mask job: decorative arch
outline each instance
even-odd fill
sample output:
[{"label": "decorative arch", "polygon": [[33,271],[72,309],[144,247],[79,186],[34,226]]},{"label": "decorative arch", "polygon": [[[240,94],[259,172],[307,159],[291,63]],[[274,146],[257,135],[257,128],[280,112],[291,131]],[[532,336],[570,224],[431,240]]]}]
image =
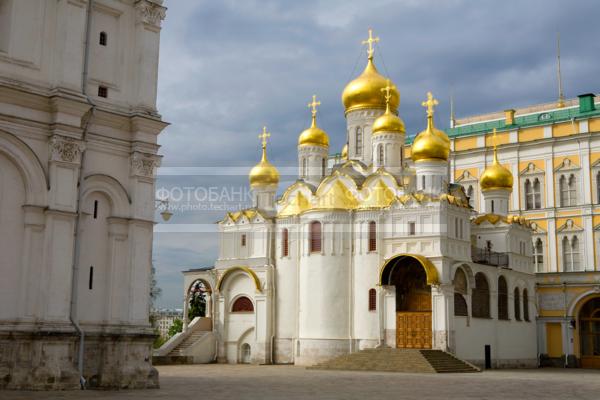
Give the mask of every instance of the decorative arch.
[{"label": "decorative arch", "polygon": [[237,272],[247,274],[254,282],[257,292],[262,293],[262,289],[259,277],[256,274],[253,270],[245,266],[235,266],[227,269],[224,273],[219,279],[217,286],[217,291],[221,291],[224,283],[227,278],[232,274]]},{"label": "decorative arch", "polygon": [[424,269],[426,273],[427,281],[427,285],[437,285],[440,283],[438,271],[434,264],[428,259],[421,255],[402,253],[391,257],[385,261],[380,270],[378,285],[386,285],[390,278],[392,270],[395,268],[395,264],[390,265],[392,262],[403,258],[411,258],[417,261]]},{"label": "decorative arch", "polygon": [[453,282],[455,278],[456,274],[459,269],[462,269],[466,276],[467,280],[467,284],[469,288],[471,288],[475,286],[475,281],[474,274],[472,269],[468,264],[464,263],[457,263],[451,266],[451,273],[450,280]]},{"label": "decorative arch", "polygon": [[591,290],[581,294],[573,299],[571,303],[568,308],[568,316],[577,316],[582,306],[588,301],[592,299],[600,296],[600,287],[598,287],[593,290]]},{"label": "decorative arch", "polygon": [[82,198],[86,197],[93,192],[100,192],[105,194],[110,201],[113,209],[114,216],[126,218],[129,217],[131,200],[126,190],[120,182],[113,177],[103,174],[94,174],[85,176],[82,191]]},{"label": "decorative arch", "polygon": [[12,134],[0,130],[0,152],[13,162],[22,175],[25,187],[26,197],[26,201],[28,205],[41,206],[46,206],[48,202],[47,197],[49,186],[47,175],[40,160],[32,149],[24,142]]},{"label": "decorative arch", "polygon": [[241,294],[232,300],[231,303],[230,312],[233,313],[244,312],[251,313],[255,312],[255,307],[254,303],[250,297],[244,294]]}]

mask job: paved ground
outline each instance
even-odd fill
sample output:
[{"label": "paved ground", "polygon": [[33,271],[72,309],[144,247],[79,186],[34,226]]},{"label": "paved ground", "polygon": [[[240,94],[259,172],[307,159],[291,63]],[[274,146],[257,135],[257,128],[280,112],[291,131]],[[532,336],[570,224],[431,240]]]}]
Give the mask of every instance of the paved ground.
[{"label": "paved ground", "polygon": [[148,400],[163,399],[175,400],[186,399],[235,400],[256,399],[264,400],[277,399],[291,400],[300,399],[359,399],[363,400],[396,399],[462,399],[561,399],[600,399],[600,370],[575,370],[553,369],[525,370],[505,370],[466,374],[413,374],[309,370],[292,366],[234,366],[214,365],[172,366],[158,367],[160,373],[161,389],[155,390],[103,392],[98,391],[54,392],[0,392],[0,400],[70,399],[138,399]]}]

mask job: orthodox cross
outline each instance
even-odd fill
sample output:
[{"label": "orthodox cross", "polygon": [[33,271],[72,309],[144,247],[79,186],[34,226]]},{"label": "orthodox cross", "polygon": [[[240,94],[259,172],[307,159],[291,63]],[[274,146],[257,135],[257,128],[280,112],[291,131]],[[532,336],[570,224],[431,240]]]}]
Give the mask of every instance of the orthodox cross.
[{"label": "orthodox cross", "polygon": [[391,93],[391,91],[395,89],[395,86],[389,84],[391,83],[389,79],[387,79],[387,86],[381,89],[380,90],[385,93],[384,97],[386,101],[386,104],[389,104],[389,102],[392,96]]},{"label": "orthodox cross", "polygon": [[310,103],[308,103],[308,107],[311,108],[311,112],[313,117],[315,117],[317,113],[317,106],[321,106],[321,102],[316,100],[316,95],[313,95],[312,98],[312,102]]},{"label": "orthodox cross", "polygon": [[267,128],[264,125],[262,134],[261,134],[257,137],[262,140],[262,148],[265,149],[266,149],[267,141],[267,137],[268,139],[271,135],[271,134],[267,132]]},{"label": "orthodox cross", "polygon": [[434,107],[438,105],[439,104],[437,100],[438,99],[433,98],[433,96],[431,92],[427,92],[427,101],[422,101],[422,106],[427,108],[427,116],[429,117],[433,117],[434,111]]},{"label": "orthodox cross", "polygon": [[363,45],[366,44],[368,45],[368,59],[372,59],[374,51],[373,44],[380,41],[379,37],[375,37],[375,39],[372,35],[372,29],[368,29],[369,34],[369,38],[367,40],[363,40],[362,43]]}]

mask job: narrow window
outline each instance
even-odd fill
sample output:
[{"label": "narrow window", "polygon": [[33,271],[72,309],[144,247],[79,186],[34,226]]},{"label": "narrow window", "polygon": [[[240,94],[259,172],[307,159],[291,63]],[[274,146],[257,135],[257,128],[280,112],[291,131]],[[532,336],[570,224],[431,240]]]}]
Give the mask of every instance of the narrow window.
[{"label": "narrow window", "polygon": [[426,180],[425,176],[422,176],[421,183],[421,190],[425,191],[423,190],[425,190],[425,186]]},{"label": "narrow window", "polygon": [[357,127],[356,130],[356,142],[355,140],[356,146],[356,155],[358,156],[362,156],[363,139],[362,134],[362,129],[359,127]]},{"label": "narrow window", "polygon": [[579,257],[579,244],[578,237],[574,236],[571,241],[571,254],[572,260],[571,262],[573,271],[577,271],[581,268],[579,268],[580,264]]},{"label": "narrow window", "polygon": [[307,175],[307,160],[308,159],[304,158],[302,160],[302,177],[304,177],[304,179]]},{"label": "narrow window", "polygon": [[464,295],[466,295],[468,288],[466,276],[462,268],[458,268],[456,272],[453,282],[454,286],[454,316],[468,316],[468,310],[466,301]]},{"label": "narrow window", "polygon": [[99,39],[99,44],[103,46],[106,46],[107,44],[107,33],[105,32],[100,32]]},{"label": "narrow window", "polygon": [[576,189],[576,178],[574,174],[571,174],[568,181],[568,205],[572,206],[577,204],[576,203],[576,196],[577,198]]},{"label": "narrow window", "polygon": [[596,203],[600,203],[600,171],[598,171],[598,172],[596,175],[596,190],[597,194]]},{"label": "narrow window", "polygon": [[504,277],[500,276],[498,280],[498,320],[509,320],[508,313],[508,290],[506,281]]},{"label": "narrow window", "polygon": [[541,239],[537,237],[537,239],[534,246],[534,262],[536,269],[537,272],[543,272],[543,243]]},{"label": "narrow window", "polygon": [[494,213],[495,209],[494,204],[494,200],[491,200],[491,213]]},{"label": "narrow window", "polygon": [[323,178],[326,174],[326,161],[324,157],[322,160],[322,176]]},{"label": "narrow window", "polygon": [[96,199],[94,202],[93,214],[93,218],[96,219],[97,219],[98,211],[98,202]]},{"label": "narrow window", "polygon": [[529,310],[528,297],[528,293],[527,289],[524,289],[523,292],[523,319],[528,322],[530,321],[529,316]]},{"label": "narrow window", "polygon": [[488,282],[484,274],[478,272],[475,276],[475,288],[472,289],[472,316],[476,318],[490,318],[490,302],[489,295],[490,295]]},{"label": "narrow window", "polygon": [[520,293],[518,288],[515,288],[514,293],[514,308],[515,318],[517,321],[521,321],[521,314],[520,297]]},{"label": "narrow window", "polygon": [[563,207],[569,205],[569,193],[567,185],[566,178],[564,175],[561,175],[559,181],[560,202],[560,206]]},{"label": "narrow window", "polygon": [[98,97],[108,98],[108,88],[103,86],[99,86],[98,89]]},{"label": "narrow window", "polygon": [[246,234],[242,234],[241,237],[241,245],[242,247],[246,246]]},{"label": "narrow window", "polygon": [[526,179],[524,186],[525,197],[526,203],[526,209],[533,209],[534,207],[534,195],[532,191],[532,187],[530,179]]},{"label": "narrow window", "polygon": [[286,258],[289,254],[289,232],[287,228],[282,230],[282,254]]},{"label": "narrow window", "polygon": [[455,238],[458,238],[459,236],[459,222],[458,218],[455,217],[454,223],[455,233]]},{"label": "narrow window", "polygon": [[416,234],[416,226],[415,222],[412,221],[408,223],[408,227],[409,235],[411,235],[412,236]]},{"label": "narrow window", "polygon": [[569,272],[573,270],[572,258],[571,247],[569,241],[567,237],[564,237],[562,241],[563,259],[563,271],[565,272]]},{"label": "narrow window", "polygon": [[378,147],[378,160],[379,166],[382,166],[384,163],[384,149],[382,144],[379,144]]},{"label": "narrow window", "polygon": [[369,225],[369,232],[368,243],[369,251],[376,251],[377,247],[377,237],[376,239],[377,233],[376,222],[370,220]]},{"label": "narrow window", "polygon": [[540,209],[541,207],[541,184],[538,178],[535,178],[533,186],[533,205],[535,209]]},{"label": "narrow window", "polygon": [[313,221],[310,226],[310,253],[316,253],[321,252],[322,246],[322,234],[321,223],[317,221]]},{"label": "narrow window", "polygon": [[472,185],[469,185],[468,189],[467,190],[467,194],[469,205],[470,207],[474,208],[474,190]]},{"label": "narrow window", "polygon": [[459,229],[460,236],[459,234],[461,240],[462,239],[464,238],[463,230],[464,224],[464,220],[460,219],[460,231]]},{"label": "narrow window", "polygon": [[368,302],[368,310],[371,311],[376,311],[376,290],[373,288],[372,287],[369,291]]},{"label": "narrow window", "polygon": [[89,279],[88,284],[89,290],[92,290],[93,288],[93,279],[94,267],[92,266],[90,266],[89,271]]}]

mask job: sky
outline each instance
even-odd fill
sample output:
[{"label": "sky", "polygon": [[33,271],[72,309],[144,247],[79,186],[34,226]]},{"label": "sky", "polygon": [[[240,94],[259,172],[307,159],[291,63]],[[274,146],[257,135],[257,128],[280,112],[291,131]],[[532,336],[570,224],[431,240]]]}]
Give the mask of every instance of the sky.
[{"label": "sky", "polygon": [[565,97],[599,91],[600,44],[595,27],[600,11],[599,1],[507,0],[368,0],[287,1],[253,0],[166,0],[167,16],[162,27],[158,84],[158,110],[169,125],[158,138],[163,158],[156,187],[158,198],[168,198],[172,217],[167,223],[156,224],[153,260],[162,294],[154,306],[171,308],[183,306],[183,270],[212,266],[218,256],[217,223],[227,212],[250,206],[247,179],[248,170],[261,159],[259,135],[266,125],[270,134],[267,156],[282,174],[279,192],[295,180],[298,135],[311,124],[308,104],[315,93],[321,102],[317,121],[330,137],[330,153],[339,152],[345,141],[345,118],[340,96],[346,84],[360,73],[366,64],[366,48],[360,42],[368,37],[369,27],[380,40],[375,49],[375,63],[380,72],[392,80],[400,92],[399,115],[405,122],[409,136],[425,128],[425,112],[421,104],[430,90],[439,101],[435,124],[442,129],[449,126],[449,100],[452,95],[457,118],[557,100],[557,35],[560,31],[561,65]]}]

